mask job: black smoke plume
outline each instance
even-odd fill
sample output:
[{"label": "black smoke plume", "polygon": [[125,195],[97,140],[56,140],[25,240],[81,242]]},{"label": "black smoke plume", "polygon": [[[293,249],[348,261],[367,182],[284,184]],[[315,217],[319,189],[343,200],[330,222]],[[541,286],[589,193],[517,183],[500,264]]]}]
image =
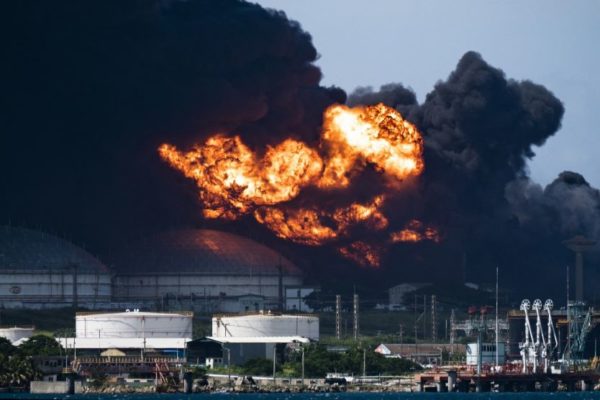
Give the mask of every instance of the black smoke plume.
[{"label": "black smoke plume", "polygon": [[[132,0],[75,1],[13,0],[1,4],[0,23],[3,67],[0,125],[0,222],[40,228],[66,236],[108,258],[113,249],[130,240],[175,227],[207,224],[200,216],[195,185],[161,162],[155,149],[165,141],[185,148],[214,132],[242,134],[244,141],[257,150],[291,135],[315,145],[326,106],[347,101],[343,90],[319,86],[321,71],[313,64],[318,55],[309,35],[282,13],[239,0]],[[477,53],[466,53],[446,81],[439,82],[421,105],[412,91],[399,84],[386,85],[377,91],[364,87],[348,97],[352,105],[383,102],[397,109],[424,133],[426,170],[421,178],[391,195],[386,211],[394,228],[416,218],[439,227],[443,235],[442,243],[400,244],[389,247],[382,270],[374,284],[384,288],[404,279],[487,279],[498,263],[515,283],[542,274],[549,279],[559,276],[570,254],[559,243],[576,233],[598,238],[600,196],[580,175],[565,172],[545,189],[528,180],[526,164],[538,147],[558,130],[564,110],[560,101],[541,85],[507,79],[501,71],[488,65]],[[327,248],[296,248],[296,261],[319,277],[330,265],[358,271]],[[382,185],[372,185],[368,169],[359,184],[340,196],[362,195]],[[247,220],[226,228],[269,237],[269,233]]]},{"label": "black smoke plume", "polygon": [[527,289],[532,281],[545,283],[559,293],[563,293],[564,270],[572,256],[560,242],[578,234],[598,239],[600,223],[600,198],[598,190],[591,187],[580,174],[565,172],[545,188],[531,181],[527,174],[527,161],[535,156],[534,147],[540,146],[559,129],[564,110],[562,103],[546,88],[528,81],[517,82],[506,78],[502,71],[487,64],[478,53],[470,52],[465,54],[447,80],[438,83],[422,104],[417,104],[413,92],[399,84],[384,85],[377,91],[364,87],[351,94],[348,101],[354,104],[371,104],[383,102],[399,110],[419,127],[424,136],[426,169],[419,183],[419,187],[409,200],[398,198],[397,209],[416,209],[409,202],[417,202],[421,218],[439,226],[445,234],[445,241],[434,249],[400,248],[393,250],[394,259],[409,259],[409,265],[420,272],[412,276],[424,278],[432,272],[442,279],[492,280],[495,266],[500,265],[514,288]]},{"label": "black smoke plume", "polygon": [[38,227],[70,237],[103,253],[125,240],[170,227],[199,223],[196,195],[190,184],[158,159],[157,147],[166,140],[184,147],[213,132],[239,132],[250,145],[261,144],[291,134],[317,137],[324,107],[346,99],[341,89],[320,87],[321,72],[313,63],[318,56],[309,34],[281,13],[239,0],[139,1],[14,0],[1,4],[0,20],[3,54],[1,139],[0,216],[3,222]]}]

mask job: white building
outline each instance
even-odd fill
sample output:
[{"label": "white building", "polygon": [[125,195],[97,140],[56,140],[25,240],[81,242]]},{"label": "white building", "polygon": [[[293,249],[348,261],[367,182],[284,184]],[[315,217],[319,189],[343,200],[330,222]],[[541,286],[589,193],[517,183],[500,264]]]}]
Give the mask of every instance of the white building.
[{"label": "white building", "polygon": [[9,340],[13,345],[17,346],[27,339],[32,336],[35,328],[33,326],[25,327],[21,327],[16,326],[12,327],[0,327],[0,336]]},{"label": "white building", "polygon": [[[482,365],[496,365],[496,344],[494,343],[485,342],[481,344],[481,359]],[[473,366],[477,365],[479,356],[478,347],[478,343],[469,343],[466,347],[466,363]],[[506,351],[504,342],[498,342],[498,365],[504,364],[505,360]]]}]

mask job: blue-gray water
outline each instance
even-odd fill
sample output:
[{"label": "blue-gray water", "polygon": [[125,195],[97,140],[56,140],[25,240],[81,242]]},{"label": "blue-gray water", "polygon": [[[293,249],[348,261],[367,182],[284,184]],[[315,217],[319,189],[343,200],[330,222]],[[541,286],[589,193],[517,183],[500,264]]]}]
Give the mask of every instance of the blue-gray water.
[{"label": "blue-gray water", "polygon": [[84,400],[209,400],[228,400],[232,399],[241,400],[375,400],[415,400],[419,399],[428,400],[436,399],[459,400],[467,399],[472,400],[517,400],[521,399],[530,400],[539,400],[543,399],[560,400],[600,400],[600,392],[558,392],[548,393],[540,392],[536,393],[411,393],[313,393],[295,394],[283,393],[261,394],[194,394],[190,395],[178,394],[105,394],[99,395],[95,394],[77,395],[34,395],[23,393],[10,393],[0,394],[0,399],[28,399],[51,400],[55,399]]}]

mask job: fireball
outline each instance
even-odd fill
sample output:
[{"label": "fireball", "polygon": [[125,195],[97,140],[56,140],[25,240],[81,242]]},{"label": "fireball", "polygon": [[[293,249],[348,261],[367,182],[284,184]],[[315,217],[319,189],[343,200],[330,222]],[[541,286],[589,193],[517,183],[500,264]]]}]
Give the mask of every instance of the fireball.
[{"label": "fireball", "polygon": [[[390,223],[383,211],[386,197],[379,194],[366,203],[354,202],[332,209],[308,202],[294,202],[308,186],[320,192],[347,188],[365,166],[371,166],[390,182],[399,182],[423,172],[423,140],[415,126],[403,119],[397,111],[382,104],[372,106],[350,108],[343,105],[332,105],[324,113],[323,130],[318,148],[312,148],[299,140],[287,139],[275,146],[267,148],[262,157],[245,145],[239,136],[215,135],[186,152],[182,152],[172,145],[163,143],[158,149],[162,159],[197,184],[204,218],[233,220],[249,214],[281,238],[305,245],[317,246],[348,237],[353,227],[360,225],[374,231],[386,229]],[[380,262],[380,249],[359,240],[338,249],[341,254],[361,265],[378,266]],[[439,237],[434,229],[409,227],[403,231],[391,234],[390,242],[404,241],[435,240]]]}]

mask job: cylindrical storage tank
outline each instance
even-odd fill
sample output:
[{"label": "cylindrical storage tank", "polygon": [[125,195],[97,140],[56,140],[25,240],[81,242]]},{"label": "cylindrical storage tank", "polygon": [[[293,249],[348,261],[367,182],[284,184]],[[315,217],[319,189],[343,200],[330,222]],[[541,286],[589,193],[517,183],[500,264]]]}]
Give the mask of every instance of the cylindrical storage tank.
[{"label": "cylindrical storage tank", "polygon": [[33,335],[34,327],[20,327],[14,326],[16,327],[4,327],[0,328],[0,337],[6,338],[12,343],[14,343],[21,339],[30,337]]},{"label": "cylindrical storage tank", "polygon": [[192,325],[193,313],[166,313],[144,312],[135,311],[133,312],[107,313],[78,313],[76,316],[76,337],[80,338],[192,338]]},{"label": "cylindrical storage tank", "polygon": [[217,316],[212,318],[212,337],[251,337],[300,336],[308,338],[312,340],[319,340],[319,320],[317,316],[303,315],[272,315],[259,314],[255,315]]}]

